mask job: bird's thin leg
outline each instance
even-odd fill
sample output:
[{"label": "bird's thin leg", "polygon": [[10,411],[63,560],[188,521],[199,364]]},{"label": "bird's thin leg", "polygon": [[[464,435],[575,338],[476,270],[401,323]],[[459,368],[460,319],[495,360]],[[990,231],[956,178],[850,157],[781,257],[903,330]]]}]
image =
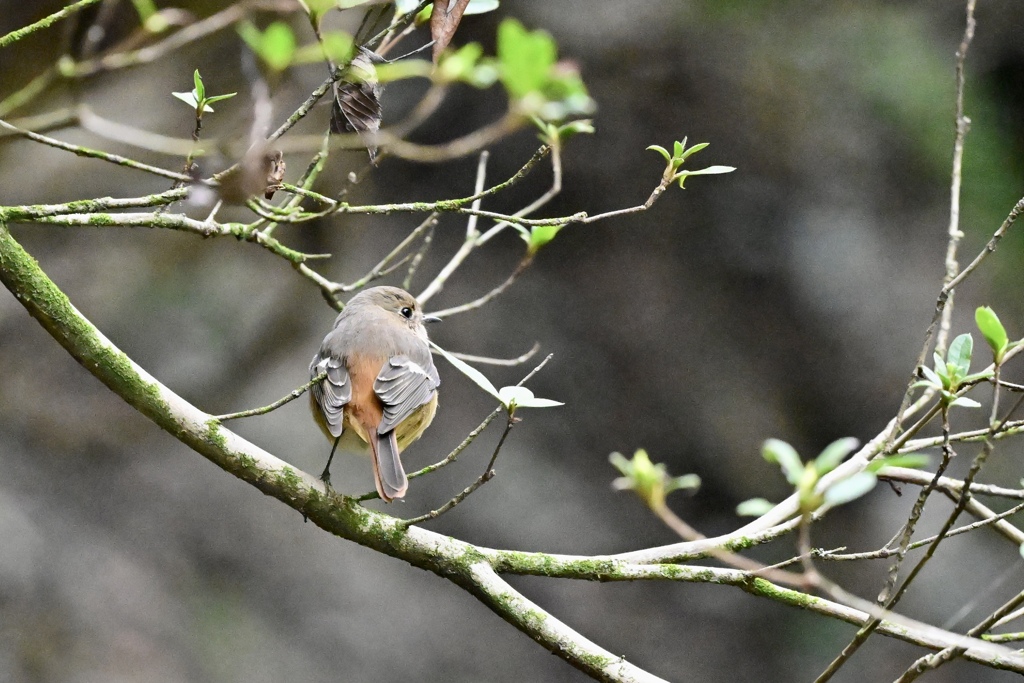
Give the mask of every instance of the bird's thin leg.
[{"label": "bird's thin leg", "polygon": [[341,437],[340,436],[335,439],[325,468],[319,478],[327,485],[330,486],[330,477],[329,470],[332,460]]}]

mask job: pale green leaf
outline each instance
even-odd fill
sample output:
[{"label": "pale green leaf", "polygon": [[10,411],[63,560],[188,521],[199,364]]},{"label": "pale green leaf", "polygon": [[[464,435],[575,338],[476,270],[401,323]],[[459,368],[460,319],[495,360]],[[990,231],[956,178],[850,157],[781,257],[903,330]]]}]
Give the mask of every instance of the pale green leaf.
[{"label": "pale green leaf", "polygon": [[[464,15],[476,15],[490,12],[496,10],[499,6],[499,0],[471,0],[464,11]],[[415,8],[415,2],[413,6]]]},{"label": "pale green leaf", "polygon": [[980,408],[981,404],[977,401],[973,399],[963,396],[957,398],[950,403],[951,406],[959,406],[967,408]]},{"label": "pale green leaf", "polygon": [[565,404],[553,400],[536,397],[531,390],[525,387],[517,386],[507,386],[501,388],[498,393],[500,399],[505,406],[510,407],[514,404],[518,408],[539,408],[560,406]]},{"label": "pale green leaf", "polygon": [[964,333],[956,337],[950,345],[947,355],[947,363],[951,363],[956,369],[959,377],[962,378],[968,374],[970,365],[973,348],[973,339],[969,333]]},{"label": "pale green leaf", "polygon": [[776,506],[765,498],[753,498],[742,502],[736,507],[736,514],[740,516],[759,517],[763,515]]},{"label": "pale green leaf", "polygon": [[803,474],[804,468],[799,456],[795,449],[787,442],[777,439],[769,439],[764,442],[762,449],[762,455],[766,461],[779,464],[787,480],[791,484],[796,485]]},{"label": "pale green leaf", "polygon": [[855,438],[851,437],[847,437],[835,441],[827,446],[815,459],[815,466],[819,474],[825,474],[836,468],[843,460],[859,446],[859,441]]},{"label": "pale green leaf", "polygon": [[205,99],[205,88],[199,71],[197,68],[194,72],[194,89],[197,100],[201,101]]},{"label": "pale green leaf", "polygon": [[187,104],[193,109],[197,109],[198,105],[194,92],[172,92],[171,95]]},{"label": "pale green leaf", "polygon": [[646,150],[655,151],[662,155],[666,161],[671,161],[672,158],[669,152],[664,148],[658,145],[651,145],[646,148]]},{"label": "pale green leaf", "polygon": [[990,307],[985,306],[977,308],[975,317],[977,326],[992,350],[997,361],[1001,361],[1009,341],[1005,328],[996,314]]},{"label": "pale green leaf", "polygon": [[478,370],[452,355],[434,343],[430,342],[431,347],[443,356],[450,363],[463,374],[469,378],[482,389],[505,405],[505,401],[491,382]]},{"label": "pale green leaf", "polygon": [[865,471],[856,474],[835,484],[827,489],[824,496],[826,502],[833,506],[842,505],[858,498],[871,491],[877,483],[877,477],[873,473]]},{"label": "pale green leaf", "polygon": [[917,469],[921,469],[928,466],[931,460],[929,456],[921,454],[905,454],[878,458],[871,461],[867,468],[869,471],[877,473],[887,467],[901,467]]}]

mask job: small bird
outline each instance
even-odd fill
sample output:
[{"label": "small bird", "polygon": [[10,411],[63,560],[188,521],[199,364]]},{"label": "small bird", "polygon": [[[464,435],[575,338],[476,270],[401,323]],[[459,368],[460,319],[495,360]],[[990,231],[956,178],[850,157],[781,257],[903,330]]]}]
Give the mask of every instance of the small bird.
[{"label": "small bird", "polygon": [[328,484],[331,461],[343,435],[353,435],[359,439],[345,438],[347,450],[365,450],[368,443],[372,454],[375,486],[385,503],[405,495],[409,484],[400,459],[400,452],[419,437],[433,420],[437,405],[437,390],[440,380],[432,358],[424,323],[440,321],[437,317],[424,316],[415,298],[403,289],[380,285],[361,292],[353,297],[338,316],[310,365],[311,379],[326,372],[326,378],[312,387],[310,403],[314,418],[333,446],[321,479]]},{"label": "small bird", "polygon": [[383,113],[381,98],[384,89],[377,77],[376,64],[386,62],[383,58],[365,47],[360,48],[349,64],[340,80],[334,84],[334,102],[331,115],[330,128],[331,133],[336,134],[354,132],[368,140],[367,149],[372,165],[377,166],[378,146],[372,142],[382,123]]}]

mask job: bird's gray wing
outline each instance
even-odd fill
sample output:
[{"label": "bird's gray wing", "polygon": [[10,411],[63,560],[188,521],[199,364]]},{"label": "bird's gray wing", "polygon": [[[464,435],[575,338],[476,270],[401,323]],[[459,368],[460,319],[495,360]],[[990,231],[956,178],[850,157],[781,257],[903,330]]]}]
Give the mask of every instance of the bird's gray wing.
[{"label": "bird's gray wing", "polygon": [[430,401],[440,383],[439,377],[428,351],[423,362],[418,363],[406,355],[398,355],[391,358],[385,363],[374,383],[374,391],[384,405],[383,416],[377,433],[383,435],[393,430],[414,412],[418,408]]},{"label": "bird's gray wing", "polygon": [[311,380],[326,371],[326,378],[312,387],[312,394],[319,407],[329,431],[334,437],[338,437],[342,434],[343,426],[343,413],[344,407],[351,399],[352,390],[348,372],[342,359],[330,355],[323,357],[317,352],[312,361],[310,367],[310,374]]}]

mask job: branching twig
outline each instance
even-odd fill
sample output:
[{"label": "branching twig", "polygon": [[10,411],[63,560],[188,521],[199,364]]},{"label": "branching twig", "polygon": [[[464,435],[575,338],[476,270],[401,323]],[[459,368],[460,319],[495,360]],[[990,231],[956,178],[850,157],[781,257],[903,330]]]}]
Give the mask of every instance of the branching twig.
[{"label": "branching twig", "polygon": [[506,426],[499,440],[484,472],[479,478],[442,506],[423,515],[403,521],[402,525],[406,527],[418,524],[428,520],[435,519],[453,508],[494,477],[496,473],[493,468],[502,447],[509,433],[518,420],[510,414],[507,420]]},{"label": "branching twig", "polygon": [[64,142],[36,133],[18,128],[5,121],[0,120],[0,127],[12,133],[45,145],[73,153],[79,156],[98,159],[170,179],[188,182],[192,180],[189,176],[183,174],[147,164],[125,157]]},{"label": "branching twig", "polygon": [[450,355],[470,363],[499,366],[511,367],[520,365],[526,362],[536,354],[541,347],[539,342],[535,342],[531,348],[526,353],[514,358],[496,358],[449,351]]}]

